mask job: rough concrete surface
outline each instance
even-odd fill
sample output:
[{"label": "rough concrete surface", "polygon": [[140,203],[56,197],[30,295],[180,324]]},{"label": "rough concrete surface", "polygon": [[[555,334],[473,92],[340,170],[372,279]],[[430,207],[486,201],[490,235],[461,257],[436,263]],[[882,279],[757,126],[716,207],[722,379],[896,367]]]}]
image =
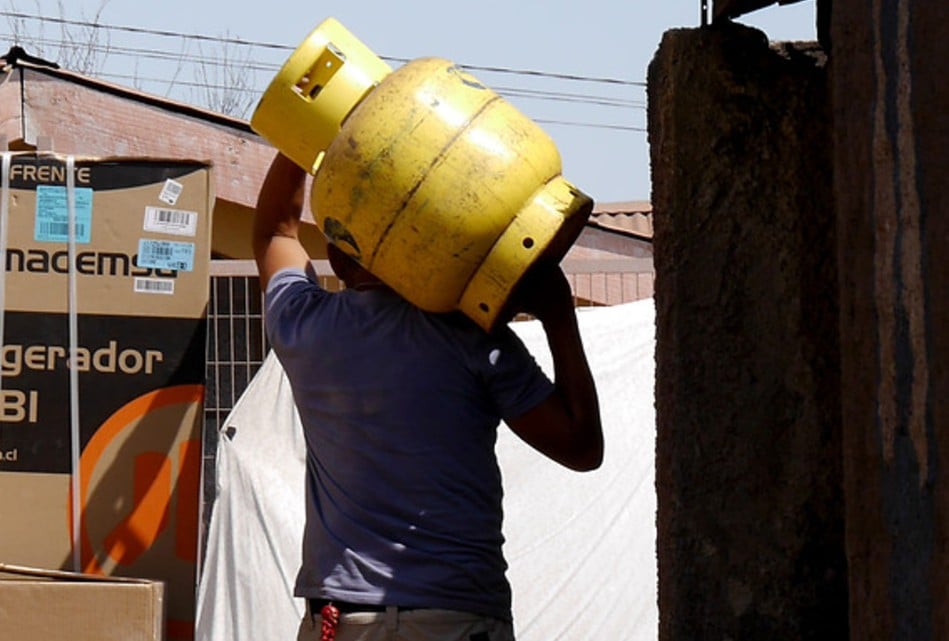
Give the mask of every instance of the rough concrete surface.
[{"label": "rough concrete surface", "polygon": [[763,639],[775,640],[847,639],[847,593],[844,539],[839,391],[836,238],[832,201],[830,112],[824,56],[814,44],[770,46],[762,32],[734,24],[666,32],[649,71],[649,127],[654,205],[657,327],[657,465],[660,640]]}]

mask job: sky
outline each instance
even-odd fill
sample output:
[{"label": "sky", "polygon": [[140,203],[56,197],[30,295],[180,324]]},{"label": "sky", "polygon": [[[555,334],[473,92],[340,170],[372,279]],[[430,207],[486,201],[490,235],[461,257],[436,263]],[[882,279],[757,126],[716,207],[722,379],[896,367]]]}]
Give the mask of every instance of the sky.
[{"label": "sky", "polygon": [[[214,0],[67,0],[6,0],[0,10],[0,38],[69,68],[115,83],[248,119],[257,100],[289,55],[321,21],[332,16],[394,69],[418,57],[436,56],[461,65],[543,128],[558,148],[565,178],[600,203],[650,199],[650,189],[645,84],[648,66],[666,30],[700,26],[700,0],[542,0],[348,0],[336,4],[298,0],[270,0],[255,3]],[[815,0],[794,4],[768,8],[743,17],[739,21],[762,29],[773,40],[815,40]]]}]

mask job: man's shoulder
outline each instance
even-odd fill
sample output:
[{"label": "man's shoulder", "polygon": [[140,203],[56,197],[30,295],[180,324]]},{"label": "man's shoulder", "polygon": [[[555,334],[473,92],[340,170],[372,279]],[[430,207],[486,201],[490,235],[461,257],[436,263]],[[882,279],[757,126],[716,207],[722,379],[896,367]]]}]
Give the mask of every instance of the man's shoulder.
[{"label": "man's shoulder", "polygon": [[291,317],[299,320],[312,314],[298,314],[303,305],[307,308],[325,307],[327,303],[333,299],[333,295],[308,276],[303,270],[295,268],[285,268],[275,273],[268,284],[265,294],[265,313],[269,322],[277,322],[289,312]]},{"label": "man's shoulder", "polygon": [[319,285],[309,277],[304,270],[296,267],[285,267],[275,272],[271,277],[267,285],[267,292],[268,294],[277,289],[296,283],[312,284],[317,287]]}]

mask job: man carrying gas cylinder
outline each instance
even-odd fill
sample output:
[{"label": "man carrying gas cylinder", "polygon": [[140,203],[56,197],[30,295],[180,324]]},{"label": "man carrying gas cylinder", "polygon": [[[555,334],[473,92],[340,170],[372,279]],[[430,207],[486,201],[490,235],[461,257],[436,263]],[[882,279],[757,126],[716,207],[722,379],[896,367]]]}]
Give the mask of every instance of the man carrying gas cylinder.
[{"label": "man carrying gas cylinder", "polygon": [[[331,18],[318,27],[290,58],[259,103],[251,126],[279,148],[258,195],[252,243],[265,299],[266,334],[289,379],[307,445],[306,525],[295,594],[308,604],[298,639],[313,641],[513,641],[512,597],[502,550],[502,483],[494,446],[501,421],[542,454],[573,470],[597,469],[604,454],[597,393],[581,341],[569,283],[557,263],[586,220],[593,202],[559,176],[559,156],[549,136],[448,60],[425,59],[393,71]],[[331,293],[319,285],[299,236],[307,173],[314,175],[311,213],[327,239],[330,264],[347,288]],[[505,321],[516,312],[528,312],[542,323],[553,359],[554,381],[546,376]],[[451,266],[471,267],[482,253],[492,263],[475,274],[447,274]],[[445,300],[455,300],[446,284],[466,286],[458,311],[445,311]],[[525,217],[516,225],[501,225],[510,213]],[[454,129],[466,122],[478,130],[464,135]],[[525,202],[521,212],[506,210],[514,202]],[[392,245],[371,247],[382,236]],[[396,257],[396,270],[382,259]]]},{"label": "man carrying gas cylinder", "polygon": [[579,472],[598,468],[604,452],[596,391],[580,337],[569,284],[558,266],[538,264],[514,292],[512,309],[533,314],[544,326],[554,363],[554,381],[550,382],[507,324],[488,332],[460,313],[430,314],[411,304],[331,243],[327,246],[331,265],[346,286],[342,292],[322,290],[310,268],[310,258],[298,239],[306,172],[278,152],[260,190],[253,229],[253,247],[266,300],[265,321],[269,340],[288,376],[304,430],[307,447],[306,520],[302,563],[294,592],[308,603],[298,639],[310,641],[513,641],[511,594],[502,549],[502,484],[495,453],[496,431],[502,419],[523,440],[553,460]]}]

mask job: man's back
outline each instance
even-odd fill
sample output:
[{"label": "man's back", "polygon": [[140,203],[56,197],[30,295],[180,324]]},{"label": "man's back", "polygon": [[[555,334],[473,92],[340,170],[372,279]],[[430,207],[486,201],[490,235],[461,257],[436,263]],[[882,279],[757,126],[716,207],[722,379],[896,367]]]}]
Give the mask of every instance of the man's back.
[{"label": "man's back", "polygon": [[553,388],[509,329],[489,336],[464,317],[423,313],[387,289],[326,293],[296,269],[275,274],[268,289],[267,320],[270,339],[290,379],[307,438],[309,453],[309,510],[303,565],[296,588],[299,596],[356,602],[472,611],[500,618],[510,617],[510,595],[501,548],[501,480],[493,451],[499,419],[521,415],[551,394]]}]

